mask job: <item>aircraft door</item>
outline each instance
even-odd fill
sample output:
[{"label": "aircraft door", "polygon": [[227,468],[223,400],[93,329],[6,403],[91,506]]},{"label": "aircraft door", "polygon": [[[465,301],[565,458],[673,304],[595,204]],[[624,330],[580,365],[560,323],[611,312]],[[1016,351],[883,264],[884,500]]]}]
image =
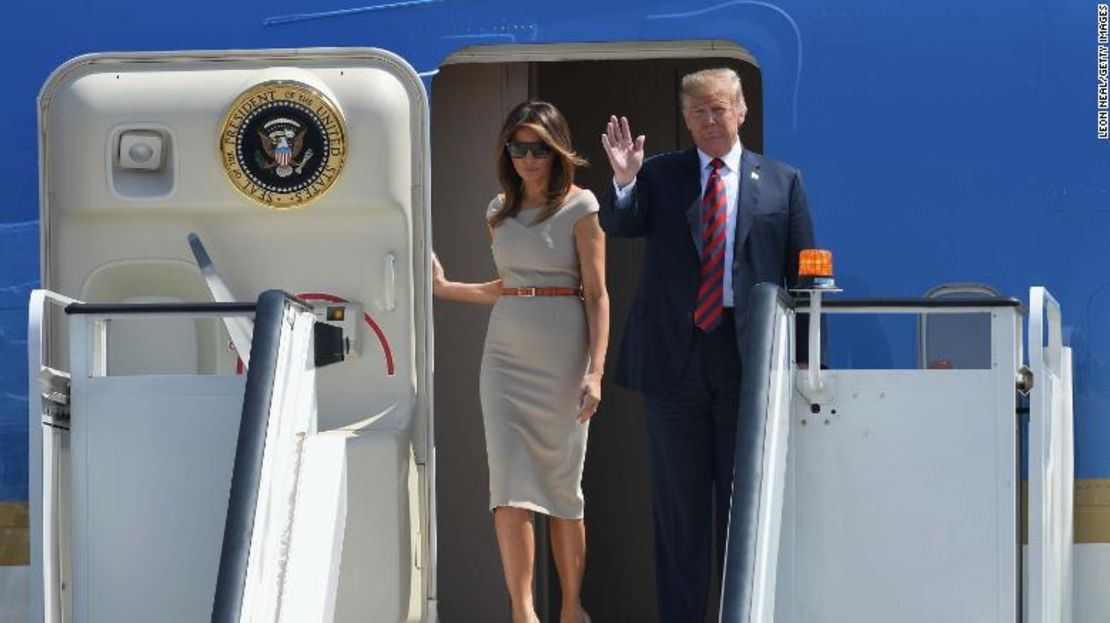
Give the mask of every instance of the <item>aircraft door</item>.
[{"label": "aircraft door", "polygon": [[[336,431],[344,446],[345,526],[334,620],[427,620],[435,616],[434,503],[431,402],[431,358],[427,136],[429,111],[421,80],[403,59],[374,48],[233,52],[185,52],[89,55],[67,62],[50,77],[40,95],[43,288],[90,303],[178,303],[254,301],[262,291],[280,288],[310,303],[318,320],[344,328],[346,361],[317,372],[319,432]],[[107,376],[164,377],[243,374],[250,364],[241,342],[215,318],[169,318],[150,323],[138,318],[112,323],[106,334]],[[223,274],[224,289],[212,288],[211,272],[193,252],[193,234]],[[92,570],[122,554],[93,548],[83,554]],[[91,581],[85,570],[74,569],[74,590]],[[48,340],[51,353],[67,353],[65,339]],[[94,613],[75,613],[75,620],[98,621]],[[226,502],[228,490],[204,492]],[[95,534],[80,537],[95,546]]]}]

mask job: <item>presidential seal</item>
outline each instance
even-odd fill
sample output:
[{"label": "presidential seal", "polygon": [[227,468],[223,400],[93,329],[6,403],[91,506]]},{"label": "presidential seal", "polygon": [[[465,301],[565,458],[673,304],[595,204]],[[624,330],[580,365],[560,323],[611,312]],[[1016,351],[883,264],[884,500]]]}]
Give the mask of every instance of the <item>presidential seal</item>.
[{"label": "presidential seal", "polygon": [[283,209],[299,207],[319,197],[331,187],[341,173],[347,154],[346,129],[339,111],[325,95],[310,86],[299,82],[276,81],[259,84],[240,95],[225,115],[220,134],[221,163],[232,184],[247,197],[270,208]]}]

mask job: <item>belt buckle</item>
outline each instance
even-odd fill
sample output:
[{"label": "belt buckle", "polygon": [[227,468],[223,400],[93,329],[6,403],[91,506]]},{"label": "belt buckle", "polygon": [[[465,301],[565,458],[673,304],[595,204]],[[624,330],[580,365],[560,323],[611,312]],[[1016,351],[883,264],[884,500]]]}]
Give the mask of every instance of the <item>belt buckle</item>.
[{"label": "belt buckle", "polygon": [[528,287],[526,288],[521,288],[518,290],[519,296],[526,297],[536,297],[537,288],[533,287]]}]

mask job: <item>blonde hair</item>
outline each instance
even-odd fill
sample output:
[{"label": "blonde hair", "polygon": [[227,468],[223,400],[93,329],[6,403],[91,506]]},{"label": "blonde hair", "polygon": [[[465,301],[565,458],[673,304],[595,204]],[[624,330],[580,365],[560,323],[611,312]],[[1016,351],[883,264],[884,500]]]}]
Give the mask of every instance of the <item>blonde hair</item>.
[{"label": "blonde hair", "polygon": [[734,102],[741,115],[746,115],[747,107],[740,78],[738,74],[731,68],[723,67],[702,70],[685,75],[682,80],[680,91],[682,108],[686,109],[690,98],[700,97],[715,92],[724,83],[734,91]]},{"label": "blonde hair", "polygon": [[526,128],[536,132],[544,143],[551,148],[551,156],[554,160],[547,188],[545,208],[537,216],[534,223],[542,222],[556,213],[573,185],[576,168],[588,164],[573,150],[569,126],[564,117],[553,104],[541,101],[527,101],[518,105],[508,114],[498,135],[495,160],[498,178],[502,189],[502,206],[487,218],[490,227],[497,227],[505,220],[514,216],[520,211],[523,191],[521,177],[517,174],[506,148],[507,143],[517,129]]}]

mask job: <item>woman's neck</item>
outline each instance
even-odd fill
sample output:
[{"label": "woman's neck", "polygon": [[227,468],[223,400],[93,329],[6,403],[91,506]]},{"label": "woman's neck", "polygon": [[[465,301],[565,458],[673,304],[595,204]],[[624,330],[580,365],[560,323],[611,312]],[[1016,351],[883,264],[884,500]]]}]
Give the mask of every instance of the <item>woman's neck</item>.
[{"label": "woman's neck", "polygon": [[530,207],[547,203],[547,192],[546,185],[536,184],[531,184],[526,181],[522,184],[521,195],[521,207]]}]

